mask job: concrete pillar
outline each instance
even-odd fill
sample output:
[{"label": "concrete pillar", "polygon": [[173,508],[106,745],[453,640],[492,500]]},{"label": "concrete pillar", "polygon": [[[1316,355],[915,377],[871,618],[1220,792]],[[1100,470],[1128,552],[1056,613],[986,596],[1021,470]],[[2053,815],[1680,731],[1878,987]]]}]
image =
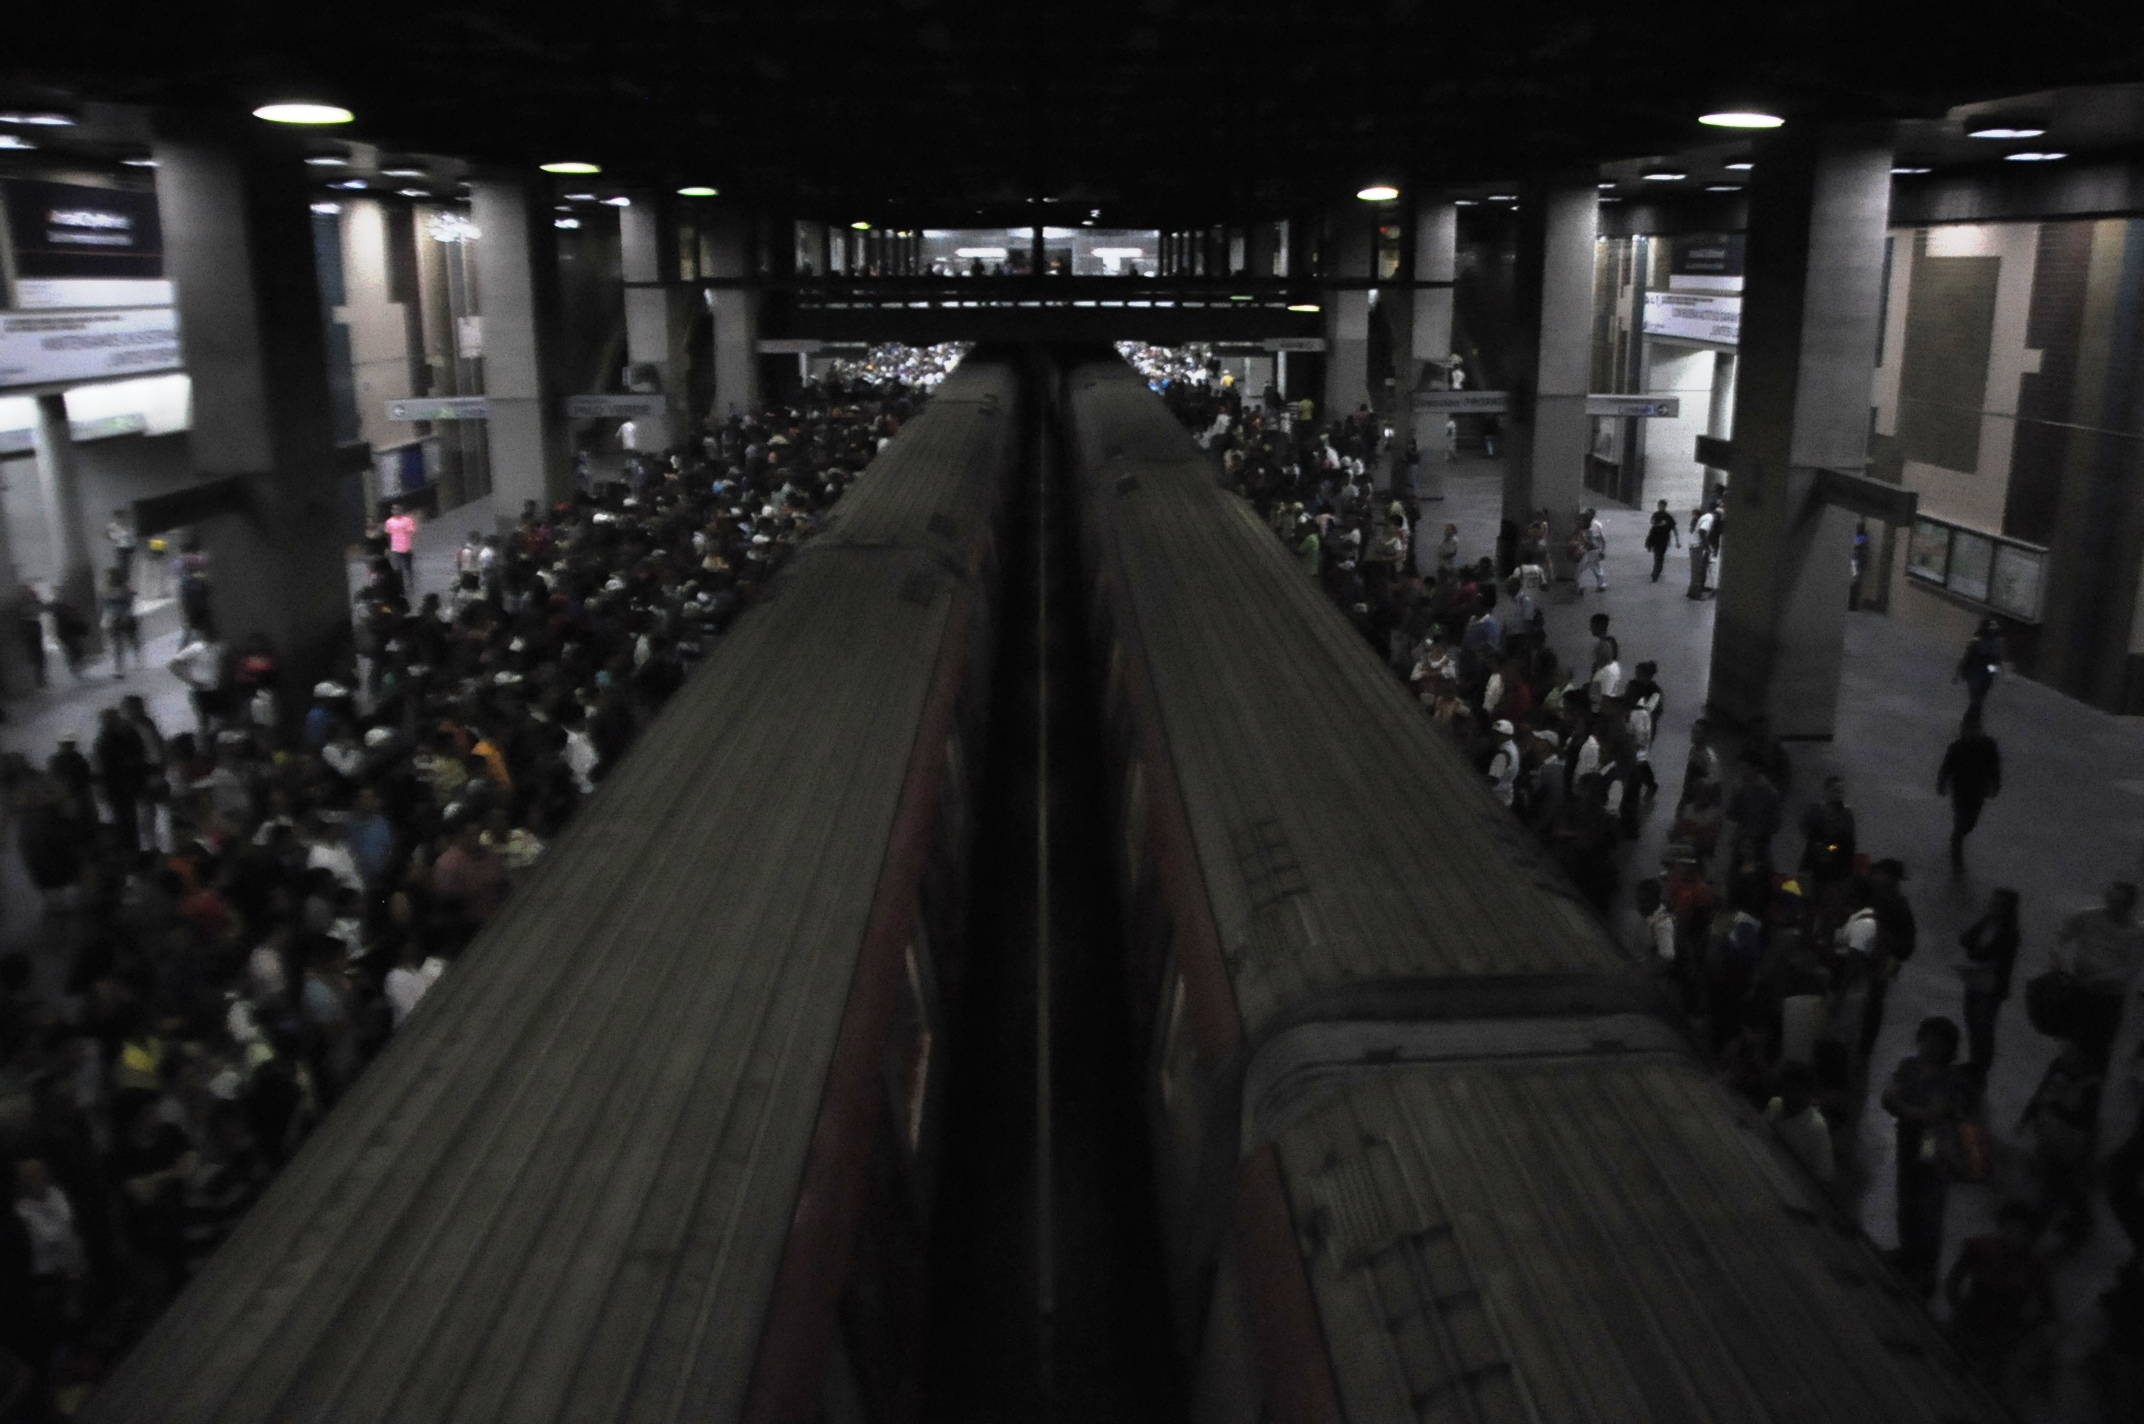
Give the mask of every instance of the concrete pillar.
[{"label": "concrete pillar", "polygon": [[191,463],[203,479],[234,478],[244,482],[246,509],[209,518],[198,526],[210,562],[211,608],[224,639],[237,646],[263,636],[280,656],[285,709],[303,708],[304,694],[348,631],[348,590],[325,350],[324,324],[301,136],[244,129],[166,127],[153,143],[167,273],[175,282],[177,314],[192,391]]},{"label": "concrete pillar", "polygon": [[1275,222],[1260,220],[1249,224],[1245,236],[1246,255],[1245,274],[1254,279],[1269,279],[1275,276],[1278,252],[1279,227]]},{"label": "concrete pillar", "polygon": [[52,550],[53,597],[76,608],[92,626],[92,642],[101,637],[95,570],[81,495],[74,447],[63,393],[38,395],[33,436],[41,500]]},{"label": "concrete pillar", "polygon": [[[1366,287],[1327,288],[1322,299],[1327,346],[1324,389],[1319,412],[1321,423],[1343,418],[1368,400],[1369,292]],[[1374,246],[1374,209],[1358,202],[1354,208],[1339,210],[1332,215],[1323,271],[1329,277],[1360,280],[1370,277]]]},{"label": "concrete pillar", "polygon": [[1854,516],[1815,499],[1816,472],[1823,468],[1864,469],[1892,160],[1889,139],[1876,129],[1795,127],[1759,137],[1756,148],[1723,563],[1715,628],[1709,701],[1722,716],[1739,723],[1764,713],[1782,737],[1827,738],[1834,732]]},{"label": "concrete pillar", "polygon": [[1585,499],[1583,478],[1590,433],[1586,407],[1591,361],[1592,308],[1598,190],[1593,175],[1587,172],[1522,185],[1517,241],[1513,354],[1503,490],[1503,517],[1521,530],[1544,508],[1550,515],[1552,548],[1568,533]]},{"label": "concrete pillar", "polygon": [[[1439,447],[1442,421],[1414,419],[1414,391],[1447,388],[1452,347],[1453,289],[1447,286],[1439,288],[1417,288],[1412,295],[1411,361],[1399,375],[1402,386],[1412,377],[1414,387],[1402,392],[1395,444],[1403,454],[1407,441],[1426,429],[1432,437],[1426,444]],[[1414,274],[1417,281],[1455,281],[1457,206],[1446,200],[1422,203],[1415,212]],[[1420,463],[1415,494],[1424,501],[1445,498],[1445,472],[1441,449],[1430,449]]]},{"label": "concrete pillar", "polygon": [[[1735,351],[1715,352],[1706,433],[1718,439],[1731,440],[1733,432],[1733,396],[1737,369]],[[1706,467],[1703,477],[1706,494],[1713,487],[1724,482],[1727,471],[1713,467]]]},{"label": "concrete pillar", "polygon": [[[749,287],[724,286],[708,289],[713,321],[714,398],[710,417],[718,426],[732,414],[750,415],[760,408],[757,369],[758,309],[759,293]],[[754,277],[752,227],[749,214],[726,208],[711,216],[704,250],[712,261],[707,275],[715,279],[748,280]]]},{"label": "concrete pillar", "polygon": [[559,372],[559,282],[551,204],[544,189],[520,177],[479,176],[472,184],[472,216],[482,235],[475,245],[477,302],[481,320],[483,390],[489,411],[488,434],[494,515],[502,528],[516,523],[527,500],[546,506],[572,497],[574,485]]},{"label": "concrete pillar", "polygon": [[[664,417],[640,422],[642,450],[662,451],[681,443],[691,424],[683,403],[687,384],[692,293],[675,284],[678,277],[673,214],[653,195],[634,194],[632,205],[620,212],[622,276],[627,286],[624,294],[628,363],[637,368],[652,368],[666,405]],[[659,288],[632,284],[662,282]]]},{"label": "concrete pillar", "polygon": [[1247,404],[1254,405],[1262,401],[1266,388],[1276,383],[1277,376],[1274,356],[1249,356],[1244,359],[1244,398]]}]

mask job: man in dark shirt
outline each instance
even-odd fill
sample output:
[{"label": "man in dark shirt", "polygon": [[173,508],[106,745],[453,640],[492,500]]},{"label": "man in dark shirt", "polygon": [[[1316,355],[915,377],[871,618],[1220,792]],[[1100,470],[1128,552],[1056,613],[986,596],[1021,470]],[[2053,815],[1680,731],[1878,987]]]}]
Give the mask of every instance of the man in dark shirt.
[{"label": "man in dark shirt", "polygon": [[1950,856],[1954,875],[1964,872],[1963,842],[1978,824],[1985,801],[1999,795],[2001,783],[2001,760],[1998,743],[1983,730],[1977,707],[1964,714],[1959,735],[1948,748],[1939,769],[1937,791],[1952,798],[1953,828],[1950,843]]},{"label": "man in dark shirt", "polygon": [[1911,958],[1917,947],[1917,923],[1912,909],[1900,887],[1907,871],[1900,861],[1886,858],[1875,863],[1869,873],[1870,901],[1878,927],[1873,971],[1866,998],[1858,1050],[1863,1061],[1869,1057],[1880,1031],[1888,990],[1903,964]]},{"label": "man in dark shirt", "polygon": [[1842,778],[1834,776],[1825,781],[1823,802],[1809,809],[1801,820],[1806,845],[1800,864],[1801,869],[1812,874],[1822,886],[1844,880],[1851,871],[1857,850],[1854,813],[1845,803],[1845,785]]},{"label": "man in dark shirt", "polygon": [[1677,519],[1669,512],[1667,500],[1661,499],[1653,515],[1643,543],[1652,556],[1651,581],[1658,582],[1662,575],[1665,560],[1671,545],[1680,545],[1681,539]]}]

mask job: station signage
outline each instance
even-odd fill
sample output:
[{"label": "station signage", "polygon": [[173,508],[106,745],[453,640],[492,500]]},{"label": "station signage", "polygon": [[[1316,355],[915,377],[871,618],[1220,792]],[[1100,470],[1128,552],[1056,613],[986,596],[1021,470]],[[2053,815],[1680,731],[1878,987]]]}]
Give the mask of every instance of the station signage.
[{"label": "station signage", "polygon": [[771,338],[759,340],[756,345],[757,354],[770,355],[818,354],[827,346],[823,340],[804,338]]},{"label": "station signage", "polygon": [[1699,341],[1718,345],[1733,346],[1738,344],[1742,298],[1739,294],[1706,292],[1670,292],[1648,291],[1644,297],[1643,334]]},{"label": "station signage", "polygon": [[565,413],[569,419],[637,419],[662,417],[667,411],[666,398],[660,394],[579,394],[565,397]]},{"label": "station signage", "polygon": [[106,379],[174,370],[183,365],[175,309],[163,307],[108,310],[14,312],[0,313],[0,388]]},{"label": "station signage", "polygon": [[1501,391],[1432,391],[1416,391],[1414,402],[1417,411],[1435,414],[1503,414],[1509,409],[1509,394]]},{"label": "station signage", "polygon": [[430,422],[486,419],[490,414],[488,397],[415,398],[387,401],[386,418],[391,421]]},{"label": "station signage", "polygon": [[1676,418],[1679,414],[1679,398],[1648,395],[1593,394],[1587,397],[1587,414],[1595,416]]},{"label": "station signage", "polygon": [[0,191],[6,209],[8,236],[14,259],[14,290],[9,301],[17,310],[171,305],[171,284],[165,280],[160,222],[154,192],[11,178]]},{"label": "station signage", "polygon": [[1290,352],[1318,353],[1326,351],[1326,340],[1321,337],[1277,337],[1265,339],[1262,344],[1264,349],[1269,352]]}]

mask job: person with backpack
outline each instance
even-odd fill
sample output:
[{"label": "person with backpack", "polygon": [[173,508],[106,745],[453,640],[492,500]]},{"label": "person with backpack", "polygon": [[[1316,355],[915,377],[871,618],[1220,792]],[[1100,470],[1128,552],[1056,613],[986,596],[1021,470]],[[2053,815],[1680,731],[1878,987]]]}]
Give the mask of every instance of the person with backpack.
[{"label": "person with backpack", "polygon": [[1657,583],[1661,579],[1666,558],[1671,546],[1680,546],[1682,541],[1677,519],[1669,512],[1667,500],[1660,499],[1652,516],[1643,544],[1652,556],[1651,581]]}]

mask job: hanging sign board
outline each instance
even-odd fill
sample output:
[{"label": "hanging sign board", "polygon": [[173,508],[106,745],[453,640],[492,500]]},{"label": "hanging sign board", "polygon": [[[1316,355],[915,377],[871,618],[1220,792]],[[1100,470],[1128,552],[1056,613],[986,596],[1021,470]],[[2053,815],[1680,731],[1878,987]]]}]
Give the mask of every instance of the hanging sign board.
[{"label": "hanging sign board", "polygon": [[14,255],[15,292],[11,303],[19,309],[97,308],[171,304],[173,287],[164,279],[158,206],[153,192],[13,178],[3,185],[8,234]]},{"label": "hanging sign board", "polygon": [[1321,337],[1278,337],[1265,339],[1262,344],[1265,350],[1271,352],[1294,352],[1317,353],[1326,351],[1326,340]]},{"label": "hanging sign board", "polygon": [[565,413],[571,419],[636,419],[662,417],[667,411],[666,399],[662,394],[580,394],[566,397]]},{"label": "hanging sign board", "polygon": [[1676,418],[1679,413],[1679,398],[1647,395],[1592,394],[1587,397],[1587,414],[1595,416]]},{"label": "hanging sign board", "polygon": [[760,339],[756,344],[756,351],[760,354],[772,355],[789,354],[819,354],[827,343],[816,339]]},{"label": "hanging sign board", "polygon": [[1415,408],[1421,412],[1451,414],[1501,414],[1507,412],[1509,405],[1509,393],[1498,391],[1432,391],[1417,391],[1414,400]]},{"label": "hanging sign board", "polygon": [[168,308],[0,313],[0,388],[88,380],[178,369],[182,364],[175,310]]},{"label": "hanging sign board", "polygon": [[489,414],[487,396],[468,397],[394,399],[386,403],[386,418],[393,421],[428,422],[487,419]]}]

